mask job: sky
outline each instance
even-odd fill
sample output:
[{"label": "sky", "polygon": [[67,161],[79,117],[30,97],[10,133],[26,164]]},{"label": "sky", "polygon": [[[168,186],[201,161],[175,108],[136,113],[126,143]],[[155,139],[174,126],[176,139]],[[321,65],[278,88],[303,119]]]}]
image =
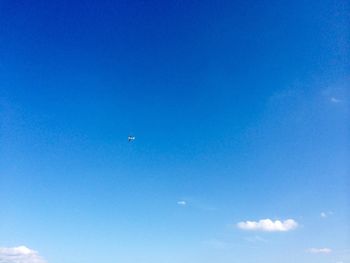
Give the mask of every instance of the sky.
[{"label": "sky", "polygon": [[[1,0],[0,9],[0,263],[94,263],[98,262],[143,263],[257,263],[350,263],[349,98],[350,81],[349,52],[349,3],[344,0],[253,1],[249,0],[221,1],[198,0],[150,1],[137,0],[65,1],[19,1]],[[128,135],[135,136],[135,140],[128,142]]]}]

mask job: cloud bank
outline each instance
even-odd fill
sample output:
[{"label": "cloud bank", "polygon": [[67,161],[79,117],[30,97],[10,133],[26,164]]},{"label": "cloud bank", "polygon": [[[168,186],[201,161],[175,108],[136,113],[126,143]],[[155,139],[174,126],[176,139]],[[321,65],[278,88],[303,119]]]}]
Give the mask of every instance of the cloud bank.
[{"label": "cloud bank", "polygon": [[19,246],[17,247],[0,247],[0,263],[48,263],[40,256],[39,256],[38,252],[28,248],[25,246]]},{"label": "cloud bank", "polygon": [[329,248],[311,248],[307,250],[309,253],[316,254],[328,254],[332,252],[333,251]]},{"label": "cloud bank", "polygon": [[238,222],[237,227],[243,230],[257,231],[274,232],[284,232],[292,230],[298,227],[298,223],[294,220],[292,219],[288,219],[284,221],[277,220],[273,221],[270,219],[262,219],[258,221],[252,221]]}]

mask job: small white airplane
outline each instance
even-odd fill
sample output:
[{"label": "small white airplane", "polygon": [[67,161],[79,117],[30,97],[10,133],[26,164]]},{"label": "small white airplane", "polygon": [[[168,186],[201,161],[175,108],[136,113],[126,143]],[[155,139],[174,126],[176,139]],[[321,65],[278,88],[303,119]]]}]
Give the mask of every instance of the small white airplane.
[{"label": "small white airplane", "polygon": [[130,142],[135,140],[135,136],[133,136],[129,135],[128,138],[129,143]]}]

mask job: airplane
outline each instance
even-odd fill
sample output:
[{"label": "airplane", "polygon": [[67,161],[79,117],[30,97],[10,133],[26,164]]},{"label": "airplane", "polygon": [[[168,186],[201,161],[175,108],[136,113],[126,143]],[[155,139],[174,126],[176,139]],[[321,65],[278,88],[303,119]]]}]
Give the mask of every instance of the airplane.
[{"label": "airplane", "polygon": [[129,135],[128,138],[128,142],[134,141],[135,140],[135,136],[133,136]]}]

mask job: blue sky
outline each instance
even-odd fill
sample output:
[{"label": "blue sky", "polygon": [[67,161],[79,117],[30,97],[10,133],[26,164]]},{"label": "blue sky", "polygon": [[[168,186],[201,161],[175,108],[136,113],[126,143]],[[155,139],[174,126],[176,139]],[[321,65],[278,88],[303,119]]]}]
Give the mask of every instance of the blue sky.
[{"label": "blue sky", "polygon": [[[349,42],[348,21],[349,7],[347,1],[205,1],[41,1],[29,2],[3,0],[0,7],[0,263],[74,263],[117,262],[170,263],[255,262],[350,263],[349,164]],[[128,143],[127,136],[133,134],[136,140]]]}]

